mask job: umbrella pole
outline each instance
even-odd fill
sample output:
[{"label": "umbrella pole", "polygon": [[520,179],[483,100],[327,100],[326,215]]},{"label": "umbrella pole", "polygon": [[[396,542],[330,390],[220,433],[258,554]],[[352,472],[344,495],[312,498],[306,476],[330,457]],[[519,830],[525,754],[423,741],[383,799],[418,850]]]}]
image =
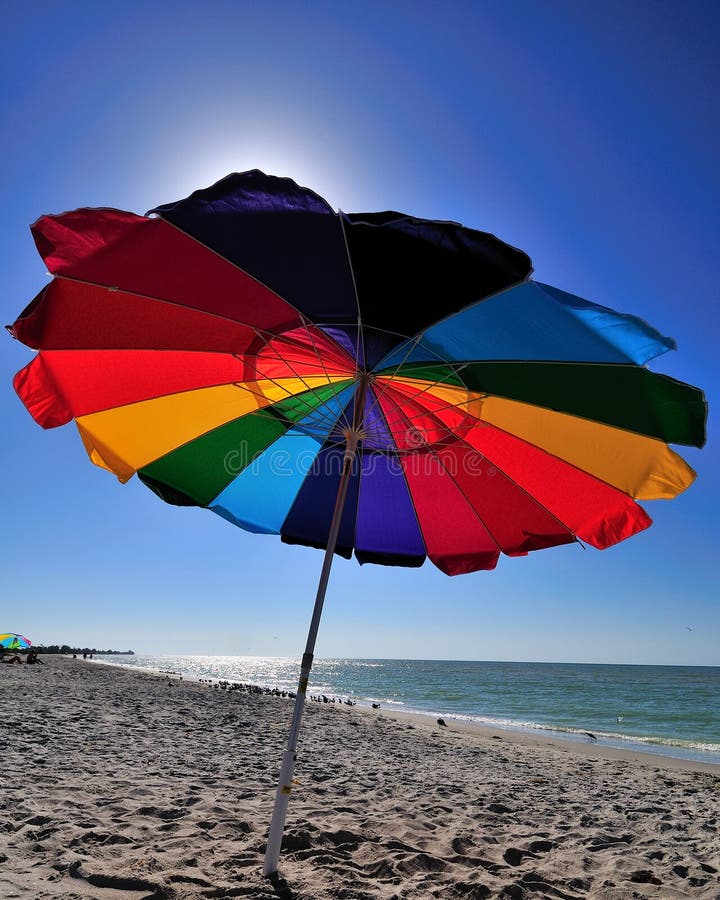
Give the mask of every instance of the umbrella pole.
[{"label": "umbrella pole", "polygon": [[294,773],[297,742],[318,629],[350,479],[358,442],[361,435],[360,426],[362,419],[366,381],[361,378],[356,400],[353,426],[346,434],[346,444],[342,473],[328,539],[305,650],[302,658],[300,676],[287,746],[282,758],[280,773],[262,873],[267,877],[274,875],[277,871],[283,833]]}]

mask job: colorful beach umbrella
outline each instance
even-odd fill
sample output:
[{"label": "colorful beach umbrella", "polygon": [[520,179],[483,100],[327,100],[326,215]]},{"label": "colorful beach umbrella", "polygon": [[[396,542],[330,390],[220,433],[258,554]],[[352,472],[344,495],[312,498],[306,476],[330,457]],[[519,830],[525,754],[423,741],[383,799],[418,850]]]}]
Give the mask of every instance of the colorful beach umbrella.
[{"label": "colorful beach umbrella", "polygon": [[254,171],[229,176],[215,185],[141,216],[115,209],[85,209],[40,218],[31,229],[52,278],[9,330],[38,354],[15,378],[15,389],[36,421],[46,429],[75,421],[90,459],[125,482],[134,475],[168,503],[206,507],[243,529],[326,550],[278,789],[265,865],[267,875],[276,870],[304,699],[333,552],[366,563],[419,567],[427,558],[449,576],[494,568],[500,558],[576,541],[604,549],[647,528],[652,522],[637,500],[672,498],[690,485],[696,474],[668,444],[703,445],[706,407],[702,391],[646,368],[650,361],[676,346],[648,324],[533,279],[528,255],[489,234],[451,222],[423,220],[396,212],[337,214],[319,195],[288,180]]},{"label": "colorful beach umbrella", "polygon": [[0,634],[0,646],[5,650],[15,651],[28,649],[33,644],[30,640],[21,635],[13,633]]}]

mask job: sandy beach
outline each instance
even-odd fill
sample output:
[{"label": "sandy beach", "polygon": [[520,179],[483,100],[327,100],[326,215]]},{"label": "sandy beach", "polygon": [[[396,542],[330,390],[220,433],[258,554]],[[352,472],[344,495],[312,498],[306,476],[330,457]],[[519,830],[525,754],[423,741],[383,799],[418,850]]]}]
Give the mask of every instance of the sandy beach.
[{"label": "sandy beach", "polygon": [[0,803],[0,898],[156,898],[284,897],[299,900],[365,900],[371,898],[646,898],[720,898],[720,767],[476,729],[438,726],[434,721],[335,705],[307,704],[279,880],[272,884],[261,877],[262,857],[291,700],[217,689],[209,685],[57,657],[44,657],[45,665],[0,667],[2,780]]}]

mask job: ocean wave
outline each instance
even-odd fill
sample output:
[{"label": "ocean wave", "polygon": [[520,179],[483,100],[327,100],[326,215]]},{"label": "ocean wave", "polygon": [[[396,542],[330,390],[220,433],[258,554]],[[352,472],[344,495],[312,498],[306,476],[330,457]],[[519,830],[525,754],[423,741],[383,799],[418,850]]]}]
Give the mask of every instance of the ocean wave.
[{"label": "ocean wave", "polygon": [[[668,737],[631,734],[596,730],[591,733],[600,741],[619,741],[625,743],[682,749],[720,755],[720,743],[713,743]],[[513,729],[542,731],[562,735],[574,736],[580,738],[585,737],[589,734],[588,730],[567,726],[483,716],[444,714],[448,718],[495,727]],[[434,717],[434,712],[421,711]]]}]

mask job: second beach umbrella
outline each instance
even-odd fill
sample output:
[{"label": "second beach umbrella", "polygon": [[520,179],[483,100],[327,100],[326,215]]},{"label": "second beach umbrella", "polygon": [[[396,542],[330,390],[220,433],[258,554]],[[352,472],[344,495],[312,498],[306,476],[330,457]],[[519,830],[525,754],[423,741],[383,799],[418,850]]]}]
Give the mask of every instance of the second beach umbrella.
[{"label": "second beach umbrella", "polygon": [[32,234],[53,278],[8,330],[39,353],[15,378],[15,389],[34,418],[46,429],[75,421],[90,459],[125,482],[135,475],[169,504],[204,506],[242,528],[325,550],[287,746],[283,758],[265,861],[266,875],[277,868],[309,675],[333,554],[386,565],[419,566],[428,558],[448,576],[494,568],[499,558],[578,541],[603,549],[646,529],[652,521],[636,501],[671,498],[691,485],[695,473],[668,444],[703,445],[707,404],[700,390],[647,369],[647,363],[675,345],[648,324],[531,279],[530,257],[490,235],[451,222],[423,220],[396,212],[337,214],[317,193],[253,169],[141,216],[114,209],[82,209],[37,220]]},{"label": "second beach umbrella", "polygon": [[15,633],[4,633],[0,635],[0,647],[5,650],[24,650],[29,648],[33,644],[30,640],[23,636]]}]

